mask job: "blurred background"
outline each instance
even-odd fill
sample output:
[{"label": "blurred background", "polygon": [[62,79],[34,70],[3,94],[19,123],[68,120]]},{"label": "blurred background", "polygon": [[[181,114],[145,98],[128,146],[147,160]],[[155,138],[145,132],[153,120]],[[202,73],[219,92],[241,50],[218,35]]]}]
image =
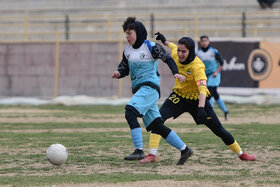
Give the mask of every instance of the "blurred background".
[{"label": "blurred background", "polygon": [[[165,35],[167,39],[176,43],[181,36],[191,36],[198,43],[200,35],[206,35],[210,37],[211,45],[218,49],[223,56],[225,61],[222,73],[222,81],[219,90],[222,95],[244,95],[265,94],[280,95],[280,0],[263,2],[255,0],[153,0],[54,0],[0,0],[0,97],[25,97],[52,98],[65,95],[69,96],[84,95],[95,97],[128,97],[132,95],[129,77],[121,80],[113,80],[110,75],[118,66],[126,40],[121,27],[125,19],[129,16],[134,16],[145,24],[148,34],[148,39],[155,41],[154,33],[159,31]],[[166,64],[160,63],[159,71],[162,77],[161,87],[163,99],[168,96],[175,82]],[[261,60],[256,63],[256,58]]]}]

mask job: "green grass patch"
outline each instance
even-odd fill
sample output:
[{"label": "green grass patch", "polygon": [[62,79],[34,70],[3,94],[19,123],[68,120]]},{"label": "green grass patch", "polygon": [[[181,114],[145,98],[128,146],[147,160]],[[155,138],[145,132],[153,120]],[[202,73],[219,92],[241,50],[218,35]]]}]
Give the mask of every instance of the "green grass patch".
[{"label": "green grass patch", "polygon": [[[198,126],[193,123],[185,123],[167,124],[172,128],[178,128],[195,129],[189,132],[176,132],[194,151],[194,155],[188,160],[185,166],[176,166],[180,153],[162,139],[159,150],[159,162],[142,165],[135,161],[124,161],[123,157],[132,152],[133,147],[127,122],[61,122],[27,123],[23,121],[22,123],[0,123],[0,185],[27,186],[36,186],[69,183],[77,184],[98,182],[103,183],[116,183],[140,181],[163,180],[188,181],[193,180],[207,182],[236,182],[241,185],[246,185],[248,181],[253,185],[259,185],[271,184],[278,185],[280,172],[276,165],[280,160],[280,124],[245,123],[241,124],[226,124],[225,126],[239,143],[244,151],[256,154],[258,160],[254,162],[241,162],[228,148],[220,138],[216,136],[205,126]],[[0,106],[0,109],[9,109],[26,110],[30,109],[47,110],[59,110],[58,118],[71,113],[72,117],[82,116],[89,117],[93,114],[123,114],[125,106],[59,106],[48,105],[44,106]],[[45,151],[52,143],[61,143],[67,148],[69,155],[67,162],[61,167],[52,166],[45,158]],[[237,111],[242,109],[242,115],[251,114],[259,115],[273,112],[280,109],[280,106],[264,106],[258,107],[251,105],[228,105],[232,112],[230,118],[241,117]],[[144,151],[148,152],[149,133],[143,132]],[[36,113],[37,117],[52,115],[51,113]],[[206,129],[203,131],[195,131],[202,128]],[[77,128],[85,130],[77,132]]]}]

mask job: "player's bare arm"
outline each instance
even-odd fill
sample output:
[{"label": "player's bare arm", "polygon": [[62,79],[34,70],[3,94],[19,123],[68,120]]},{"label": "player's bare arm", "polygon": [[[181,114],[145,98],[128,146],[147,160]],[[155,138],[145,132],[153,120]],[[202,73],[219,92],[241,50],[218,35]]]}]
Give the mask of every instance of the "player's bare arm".
[{"label": "player's bare arm", "polygon": [[204,109],[205,104],[206,100],[207,90],[206,84],[206,80],[202,79],[202,80],[197,81],[197,84],[199,92],[199,100],[198,109],[197,120],[198,124],[206,124],[207,122],[207,115]]},{"label": "player's bare arm", "polygon": [[215,54],[215,58],[219,64],[219,66],[215,73],[211,76],[216,77],[218,74],[222,69],[223,63],[224,63],[223,58],[217,50],[216,56]]},{"label": "player's bare arm", "polygon": [[216,77],[221,70],[222,68],[221,64],[216,71],[215,74],[214,72],[212,76],[215,77]]}]

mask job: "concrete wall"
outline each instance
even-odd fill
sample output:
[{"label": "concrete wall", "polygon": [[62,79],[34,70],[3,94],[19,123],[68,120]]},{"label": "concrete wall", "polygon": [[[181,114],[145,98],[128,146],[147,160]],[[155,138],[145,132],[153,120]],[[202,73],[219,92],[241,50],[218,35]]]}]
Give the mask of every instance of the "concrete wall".
[{"label": "concrete wall", "polygon": [[[56,62],[55,64],[56,55],[59,54],[59,68],[58,91],[58,95],[86,95],[98,97],[111,96],[119,96],[119,86],[123,97],[127,97],[131,96],[131,88],[130,77],[126,77],[122,79],[122,83],[118,80],[111,78],[112,73],[118,66],[122,52],[122,48],[125,44],[120,45],[120,42],[85,42],[81,43],[73,42],[68,42],[60,43],[59,48],[59,53],[56,50],[56,43],[4,43],[0,44],[0,96],[6,96],[11,97],[15,96],[34,97],[53,97],[55,92],[55,82]],[[228,87],[243,87],[266,88],[280,88],[280,84],[278,80],[280,70],[279,55],[280,43],[274,42],[249,41],[242,39],[234,41],[212,41],[211,44],[219,50],[225,59],[224,68],[222,74],[222,81],[221,86]],[[162,97],[168,96],[174,84],[174,79],[167,65],[160,61],[159,66],[159,72],[161,75],[161,85]],[[250,59],[251,54],[255,54],[256,51],[262,50],[266,53],[256,53],[263,59],[263,63],[266,68],[260,72],[256,72],[256,76],[250,75],[250,69],[255,65],[247,65],[255,63],[254,58]],[[261,73],[268,73],[264,78],[258,79]],[[240,65],[245,68],[240,69]]]},{"label": "concrete wall", "polygon": [[[119,81],[111,78],[112,72],[117,68],[119,61],[119,42],[111,43],[60,43],[59,72],[58,95],[78,95],[101,96],[111,96],[119,94]],[[55,77],[55,58],[56,54],[55,47],[55,43],[15,43],[11,44],[0,44],[0,96],[49,97],[54,97]],[[162,76],[162,89],[163,95],[167,96],[173,85],[173,79],[170,70],[166,64],[160,62],[159,70]],[[130,77],[123,78],[122,89],[122,96],[131,96],[131,90]]]},{"label": "concrete wall", "polygon": [[54,78],[54,61],[55,49],[53,44],[30,44],[19,43],[15,44],[0,44],[0,96],[50,96],[53,94]]}]

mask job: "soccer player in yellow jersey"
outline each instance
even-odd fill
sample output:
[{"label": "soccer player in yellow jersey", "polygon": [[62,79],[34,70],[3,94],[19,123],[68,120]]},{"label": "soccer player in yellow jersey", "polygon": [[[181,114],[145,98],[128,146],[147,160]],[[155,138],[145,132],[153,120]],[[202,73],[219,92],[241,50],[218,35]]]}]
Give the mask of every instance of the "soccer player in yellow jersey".
[{"label": "soccer player in yellow jersey", "polygon": [[[225,130],[214,111],[209,102],[209,98],[210,94],[206,84],[207,78],[205,72],[205,66],[201,60],[195,55],[195,43],[190,37],[182,37],[178,42],[178,46],[171,42],[167,41],[162,33],[156,33],[156,39],[161,41],[163,44],[168,46],[172,51],[172,57],[176,63],[180,74],[186,76],[186,80],[182,82],[175,80],[175,85],[172,92],[160,108],[160,112],[163,119],[165,121],[171,117],[176,118],[185,112],[189,112],[195,121],[197,125],[202,124],[206,125],[216,136],[220,137],[225,144],[242,160],[247,161],[252,161],[256,160],[256,156],[243,153],[238,143],[229,132]],[[156,156],[160,140],[160,136],[155,134],[151,134],[149,143],[150,149],[149,155],[148,155],[143,159],[139,163],[156,162]],[[184,155],[189,158],[193,152],[189,147],[188,154]]]}]

